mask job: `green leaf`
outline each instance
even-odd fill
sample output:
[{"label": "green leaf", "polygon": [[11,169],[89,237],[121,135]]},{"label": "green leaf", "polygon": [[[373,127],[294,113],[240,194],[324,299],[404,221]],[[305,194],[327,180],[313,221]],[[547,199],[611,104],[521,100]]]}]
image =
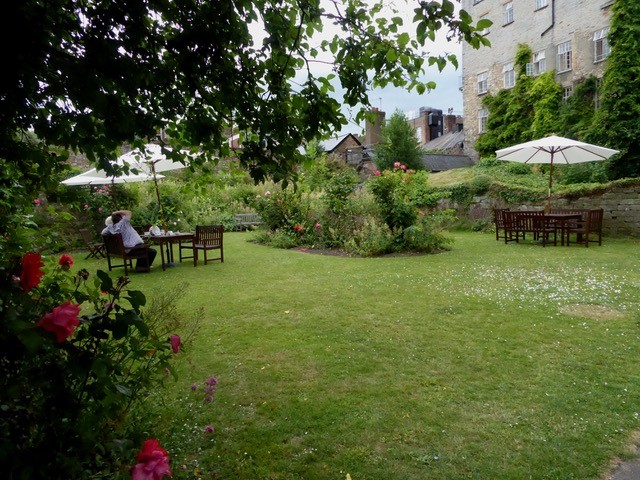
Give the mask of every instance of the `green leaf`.
[{"label": "green leaf", "polygon": [[481,31],[490,27],[494,24],[491,20],[482,18],[484,19],[480,19],[477,23],[476,30]]},{"label": "green leaf", "polygon": [[410,41],[410,37],[408,33],[405,32],[398,36],[398,40],[397,40],[399,48],[404,48],[409,42]]},{"label": "green leaf", "polygon": [[134,309],[138,309],[146,304],[146,297],[141,291],[133,290],[129,290],[127,293],[127,298],[131,304]]},{"label": "green leaf", "polygon": [[393,63],[397,60],[397,57],[396,52],[394,49],[390,49],[386,52],[386,56],[385,57],[388,62]]},{"label": "green leaf", "polygon": [[96,274],[98,278],[99,278],[101,282],[100,286],[100,290],[108,292],[112,290],[113,288],[113,281],[109,275],[105,272],[101,270],[98,270]]}]

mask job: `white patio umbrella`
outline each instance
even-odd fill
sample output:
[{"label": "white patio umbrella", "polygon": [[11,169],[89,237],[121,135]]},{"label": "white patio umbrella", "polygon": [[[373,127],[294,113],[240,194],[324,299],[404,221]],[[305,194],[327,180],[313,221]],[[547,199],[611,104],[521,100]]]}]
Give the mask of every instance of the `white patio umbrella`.
[{"label": "white patio umbrella", "polygon": [[572,164],[605,160],[615,154],[619,153],[619,151],[554,135],[516,145],[495,151],[498,159],[529,164],[550,164],[547,206],[547,212],[551,208],[551,200],[552,174],[554,164]]},{"label": "white patio umbrella", "polygon": [[[70,178],[62,181],[61,183],[70,186],[97,185],[109,185],[147,181],[155,178],[151,174],[141,172],[137,174],[131,173],[118,176],[108,176],[105,171],[92,168],[92,169]],[[117,210],[117,200],[114,193],[114,205]],[[165,178],[161,174],[159,178]]]},{"label": "white patio umbrella", "polygon": [[[95,185],[114,184],[131,183],[152,180],[153,176],[145,173],[135,174],[132,173],[123,175],[118,177],[114,176],[107,176],[106,172],[93,168],[83,173],[62,181],[61,183],[69,186],[78,185]],[[164,178],[162,175],[160,178]]]},{"label": "white patio umbrella", "polygon": [[[164,209],[160,197],[157,179],[164,177],[157,173],[185,168],[189,164],[187,159],[185,163],[175,162],[166,156],[162,151],[162,146],[155,144],[147,144],[141,149],[135,149],[118,157],[117,162],[121,165],[128,164],[131,168],[135,168],[151,176],[154,180],[157,199],[161,212],[162,227],[166,230],[166,223]],[[168,147],[163,147],[167,150],[172,150]],[[189,152],[183,152],[186,156]]]}]

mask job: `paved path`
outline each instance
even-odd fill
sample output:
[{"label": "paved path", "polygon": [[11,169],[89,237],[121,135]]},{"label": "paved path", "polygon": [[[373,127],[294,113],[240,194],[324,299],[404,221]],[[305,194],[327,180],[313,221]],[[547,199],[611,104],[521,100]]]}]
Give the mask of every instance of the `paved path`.
[{"label": "paved path", "polygon": [[621,463],[614,471],[609,480],[640,480],[640,460],[634,460]]},{"label": "paved path", "polygon": [[[636,458],[631,460],[620,463],[615,469],[607,480],[640,480],[640,458]],[[640,446],[636,446],[636,453],[640,455]]]}]

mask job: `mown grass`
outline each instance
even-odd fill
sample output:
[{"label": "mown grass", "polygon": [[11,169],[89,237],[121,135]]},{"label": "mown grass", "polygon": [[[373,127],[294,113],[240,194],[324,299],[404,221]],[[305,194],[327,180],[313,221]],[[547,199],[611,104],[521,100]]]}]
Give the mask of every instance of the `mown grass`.
[{"label": "mown grass", "polygon": [[[605,239],[603,247],[545,247],[528,243],[506,245],[487,233],[456,233],[452,250],[443,254],[360,259],[278,250],[246,242],[251,233],[225,233],[225,262],[194,268],[187,262],[163,272],[158,268],[150,274],[133,274],[131,287],[160,295],[187,281],[190,286],[178,306],[185,314],[204,307],[200,334],[177,359],[179,379],[149,401],[148,412],[155,416],[149,430],[170,452],[175,478],[258,479],[344,479],[348,472],[353,480],[406,479],[599,479],[615,456],[626,455],[630,434],[640,426],[640,334],[639,330],[640,278],[639,241]],[[215,375],[220,382],[213,402],[207,403],[188,387]],[[94,270],[105,261],[77,262]],[[216,427],[214,435],[203,433],[207,423]]]}]

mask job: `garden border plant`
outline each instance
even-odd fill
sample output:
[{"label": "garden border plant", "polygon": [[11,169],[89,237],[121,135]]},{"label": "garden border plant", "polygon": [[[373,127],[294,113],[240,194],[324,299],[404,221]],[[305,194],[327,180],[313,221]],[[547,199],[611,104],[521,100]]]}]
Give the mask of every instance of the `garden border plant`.
[{"label": "garden border plant", "polygon": [[[146,435],[141,426],[128,421],[128,412],[146,398],[152,390],[162,385],[173,370],[172,359],[182,348],[182,336],[172,332],[184,325],[169,313],[170,304],[149,314],[145,312],[146,297],[140,291],[129,289],[130,279],[121,276],[115,281],[100,269],[93,278],[85,268],[72,274],[73,258],[65,253],[57,259],[34,252],[23,254],[20,268],[14,273],[12,284],[1,290],[0,299],[4,321],[0,325],[0,360],[4,373],[0,385],[0,468],[3,478],[21,479],[42,478],[83,478],[88,472],[114,477],[128,471],[134,456],[133,451]],[[133,473],[133,479],[143,479],[143,470],[160,468],[150,460],[148,449],[160,448],[145,443]],[[197,324],[184,333],[192,335]],[[163,464],[168,468],[168,457]]]}]

